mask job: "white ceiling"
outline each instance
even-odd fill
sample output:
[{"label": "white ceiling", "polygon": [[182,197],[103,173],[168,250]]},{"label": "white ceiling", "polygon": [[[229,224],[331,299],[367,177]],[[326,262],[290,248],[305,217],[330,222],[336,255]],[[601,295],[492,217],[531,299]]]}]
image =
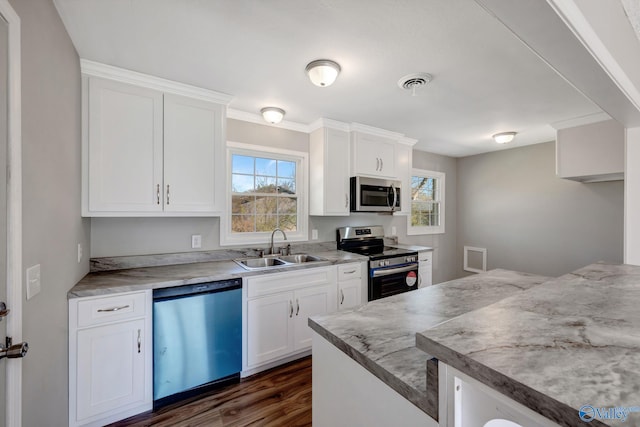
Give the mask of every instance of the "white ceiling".
[{"label": "white ceiling", "polygon": [[[418,139],[417,149],[453,156],[463,156],[553,140],[556,132],[550,124],[601,113],[599,108],[579,93],[545,64],[510,32],[472,0],[70,0],[54,0],[80,57],[234,95],[230,108],[256,114],[265,106],[277,106],[287,110],[286,121],[308,124],[321,117],[347,122],[356,122],[397,132]],[[305,65],[312,60],[326,58],[340,62],[342,72],[333,86],[326,88],[313,87],[304,72]],[[398,87],[397,82],[402,76],[419,72],[430,72],[435,79],[415,97]],[[500,146],[491,141],[491,135],[503,131],[517,131],[518,135],[512,144]]]}]

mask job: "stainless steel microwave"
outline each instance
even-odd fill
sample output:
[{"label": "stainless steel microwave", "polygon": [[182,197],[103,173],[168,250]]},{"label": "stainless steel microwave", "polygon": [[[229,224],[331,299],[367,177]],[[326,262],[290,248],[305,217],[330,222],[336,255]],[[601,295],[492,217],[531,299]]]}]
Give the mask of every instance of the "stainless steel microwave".
[{"label": "stainless steel microwave", "polygon": [[400,210],[401,188],[400,182],[396,181],[372,178],[358,177],[350,177],[350,212],[391,212]]}]

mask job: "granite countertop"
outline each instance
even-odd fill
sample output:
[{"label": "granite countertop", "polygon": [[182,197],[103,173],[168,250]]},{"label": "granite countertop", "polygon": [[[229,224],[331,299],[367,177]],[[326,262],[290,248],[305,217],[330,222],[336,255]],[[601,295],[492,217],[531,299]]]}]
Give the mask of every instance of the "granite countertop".
[{"label": "granite countertop", "polygon": [[[206,262],[195,262],[160,266],[129,268],[91,272],[78,282],[68,293],[68,299],[81,297],[96,296],[133,291],[171,287],[234,278],[304,269],[344,263],[368,261],[367,257],[352,253],[335,250],[326,250],[312,254],[326,259],[326,261],[282,267],[274,267],[264,270],[247,271],[231,260],[225,259]],[[124,265],[130,265],[131,260],[127,259],[115,261],[111,258],[107,263],[114,269],[119,261]]]},{"label": "granite countertop", "polygon": [[399,244],[391,244],[390,246],[408,250],[413,251],[422,252],[429,251],[433,251],[432,247],[421,246],[417,245],[401,244],[397,243]]},{"label": "granite countertop", "polygon": [[[583,268],[481,309],[465,314],[450,321],[417,334],[417,346],[427,353],[480,381],[559,424],[569,426],[584,425],[577,412],[585,404],[595,408],[640,407],[640,267],[597,263]],[[611,420],[612,425],[640,426],[640,412],[632,412],[624,424],[619,420]],[[589,425],[608,425],[596,419]]]},{"label": "granite countertop", "polygon": [[425,368],[427,360],[432,358],[415,347],[415,334],[423,330],[523,291],[547,281],[547,277],[498,269],[374,301],[358,308],[328,315],[309,318],[311,328],[433,418],[437,411],[432,400],[427,399],[427,382]]}]

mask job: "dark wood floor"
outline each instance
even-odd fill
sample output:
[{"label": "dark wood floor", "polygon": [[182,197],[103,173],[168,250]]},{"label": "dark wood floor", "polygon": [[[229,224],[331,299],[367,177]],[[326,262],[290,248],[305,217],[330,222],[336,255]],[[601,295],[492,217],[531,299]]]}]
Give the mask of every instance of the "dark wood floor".
[{"label": "dark wood floor", "polygon": [[243,380],[238,384],[231,385],[201,397],[190,399],[164,407],[155,412],[142,414],[110,425],[110,427],[125,427],[161,426],[194,427],[286,426],[312,426],[311,403],[312,365],[311,356],[259,374]]}]

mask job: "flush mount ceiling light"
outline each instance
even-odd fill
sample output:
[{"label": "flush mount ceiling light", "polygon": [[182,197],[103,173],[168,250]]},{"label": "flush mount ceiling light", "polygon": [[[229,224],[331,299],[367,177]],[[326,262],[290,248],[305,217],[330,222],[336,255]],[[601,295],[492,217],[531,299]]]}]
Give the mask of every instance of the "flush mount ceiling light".
[{"label": "flush mount ceiling light", "polygon": [[263,107],[260,111],[265,121],[266,121],[272,124],[276,124],[282,121],[285,114],[285,112],[283,109],[276,107]]},{"label": "flush mount ceiling light", "polygon": [[325,87],[333,84],[341,70],[340,65],[334,61],[325,59],[311,61],[306,67],[305,70],[313,84],[320,87]]},{"label": "flush mount ceiling light", "polygon": [[412,92],[412,96],[416,96],[416,90],[424,87],[433,80],[433,75],[426,73],[417,73],[413,74],[410,74],[403,77],[398,81],[398,86],[401,88]]},{"label": "flush mount ceiling light", "polygon": [[497,133],[492,136],[495,142],[501,144],[503,144],[511,142],[514,138],[517,133],[518,132],[504,132],[500,133]]}]

